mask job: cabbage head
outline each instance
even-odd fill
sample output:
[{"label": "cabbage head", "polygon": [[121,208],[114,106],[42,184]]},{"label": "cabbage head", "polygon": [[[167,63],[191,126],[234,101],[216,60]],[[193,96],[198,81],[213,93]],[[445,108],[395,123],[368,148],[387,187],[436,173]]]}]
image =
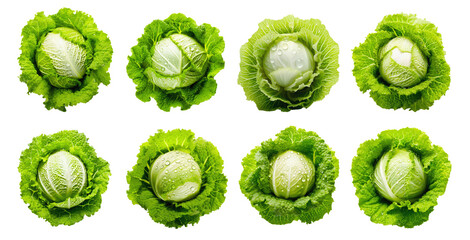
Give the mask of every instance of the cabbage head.
[{"label": "cabbage head", "polygon": [[310,191],[313,186],[315,177],[315,168],[311,160],[310,160],[304,155],[298,152],[288,150],[278,156],[272,161],[270,171],[270,180],[272,192],[278,197],[281,197],[287,199],[305,196],[308,191]]},{"label": "cabbage head", "polygon": [[138,44],[131,49],[132,53],[127,66],[127,73],[136,85],[136,97],[142,101],[147,102],[154,98],[159,108],[167,112],[173,107],[179,107],[183,110],[189,109],[192,105],[196,105],[211,98],[215,94],[217,85],[214,76],[224,68],[224,61],[221,55],[225,46],[224,40],[219,34],[219,30],[207,24],[197,25],[194,20],[181,14],[173,14],[164,20],[156,20],[145,27],[143,35],[138,40]]},{"label": "cabbage head", "polygon": [[102,83],[107,86],[110,82],[110,76],[108,72],[113,52],[110,41],[106,34],[98,30],[93,18],[85,13],[78,11],[73,11],[67,8],[63,8],[55,15],[45,16],[43,12],[37,13],[34,19],[30,20],[22,31],[21,53],[19,60],[21,71],[20,80],[28,85],[28,91],[41,95],[45,98],[44,104],[47,109],[57,109],[65,112],[66,107],[88,102],[98,91],[98,86]]},{"label": "cabbage head", "polygon": [[241,191],[250,201],[253,206],[265,220],[273,224],[287,224],[297,220],[306,223],[311,223],[321,219],[331,210],[333,201],[332,194],[335,189],[335,180],[338,176],[339,163],[333,152],[316,133],[293,127],[288,127],[276,135],[277,139],[264,141],[260,146],[254,148],[242,161],[243,171],[239,182]]},{"label": "cabbage head", "polygon": [[49,222],[52,226],[65,225],[72,225],[80,221],[86,216],[91,216],[100,209],[102,199],[101,195],[106,191],[110,173],[109,164],[104,160],[96,156],[94,148],[89,145],[85,135],[76,131],[65,130],[51,135],[41,135],[33,139],[28,148],[22,152],[18,169],[21,175],[20,189],[22,198],[32,212]]},{"label": "cabbage head", "polygon": [[46,161],[39,166],[38,173],[38,179],[42,192],[50,201],[57,202],[57,207],[65,208],[69,209],[78,205],[84,201],[84,198],[77,198],[75,197],[81,193],[86,186],[87,178],[86,169],[83,163],[80,159],[66,151],[62,150],[50,155]]},{"label": "cabbage head", "polygon": [[202,181],[201,178],[201,171],[198,164],[190,154],[178,150],[174,150],[161,155],[155,160],[150,168],[150,176],[149,180],[155,194],[164,201],[182,202],[194,198],[200,191]]},{"label": "cabbage head", "polygon": [[137,157],[137,163],[127,175],[127,180],[129,184],[128,197],[134,204],[138,204],[147,211],[152,219],[156,222],[161,223],[168,227],[178,228],[199,222],[200,217],[220,208],[225,199],[227,180],[223,172],[223,161],[214,145],[201,138],[195,138],[193,133],[188,130],[175,129],[167,132],[160,130],[145,143],[141,145],[140,151]]},{"label": "cabbage head", "polygon": [[309,107],[313,102],[321,100],[329,93],[330,89],[338,80],[338,61],[339,49],[337,44],[329,35],[324,25],[318,19],[301,20],[290,15],[280,20],[274,20],[266,19],[259,24],[259,29],[240,49],[240,72],[238,78],[238,82],[244,89],[247,99],[255,102],[259,110],[272,111],[279,109],[285,111]]},{"label": "cabbage head", "polygon": [[430,214],[436,205],[438,197],[444,194],[451,171],[451,164],[448,160],[448,156],[441,147],[433,145],[425,133],[415,128],[406,128],[398,130],[387,130],[380,133],[377,139],[369,140],[361,144],[357,151],[357,156],[353,158],[351,172],[360,207],[370,218],[372,222],[388,225],[395,225],[410,228],[420,225],[428,220]]},{"label": "cabbage head", "polygon": [[376,104],[385,109],[396,109],[401,108],[416,111],[429,108],[446,93],[450,84],[450,68],[445,59],[445,54],[441,37],[434,24],[410,14],[386,15],[376,28],[376,32],[368,35],[365,41],[353,50],[354,67],[353,72],[358,86],[362,92],[368,92]]},{"label": "cabbage head", "polygon": [[375,166],[374,175],[374,182],[377,190],[381,196],[392,202],[400,202],[408,200],[412,202],[416,201],[423,194],[427,187],[426,174],[424,171],[423,166],[418,156],[411,151],[400,149],[395,149],[389,151],[383,155]]}]

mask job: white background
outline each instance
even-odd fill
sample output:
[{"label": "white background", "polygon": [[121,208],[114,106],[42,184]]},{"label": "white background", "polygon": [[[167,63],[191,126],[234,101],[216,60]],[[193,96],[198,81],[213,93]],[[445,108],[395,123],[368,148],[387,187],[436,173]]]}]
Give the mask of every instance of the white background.
[{"label": "white background", "polygon": [[[468,94],[470,87],[468,76],[469,37],[468,24],[468,10],[463,1],[314,1],[273,1],[177,1],[96,1],[36,1],[2,1],[0,8],[1,43],[0,70],[0,158],[2,162],[0,170],[0,238],[79,239],[132,239],[148,238],[159,239],[234,239],[238,238],[259,239],[326,239],[360,238],[365,239],[440,239],[457,236],[468,239],[469,194],[468,123]],[[243,90],[237,83],[239,68],[239,49],[258,28],[257,24],[265,18],[279,19],[289,14],[305,19],[318,18],[325,24],[331,36],[340,46],[340,78],[327,97],[309,108],[287,112],[259,112],[253,102],[246,101]],[[350,172],[351,162],[360,144],[387,129],[396,129],[404,127],[416,127],[426,132],[434,143],[443,147],[452,163],[452,171],[447,190],[427,222],[420,226],[410,229],[372,223],[359,208]],[[224,173],[229,179],[226,200],[219,210],[203,217],[197,225],[174,230],[153,222],[144,209],[128,200],[126,193],[128,186],[125,176],[135,163],[139,146],[159,129],[170,130],[176,128],[192,129],[198,137],[202,137],[217,146],[225,163]],[[321,220],[309,225],[298,222],[282,226],[272,225],[262,219],[241,192],[238,183],[242,169],[241,160],[254,147],[290,125],[317,132],[335,152],[340,162],[340,173],[334,194],[333,210]],[[416,112],[382,109],[366,94],[360,93],[352,73],[352,49],[363,42],[385,15],[400,12],[413,13],[434,23],[442,34],[447,60],[451,67],[451,85],[446,95],[436,102],[431,109]],[[27,86],[18,80],[20,71],[17,59],[20,53],[21,28],[41,10],[48,15],[56,13],[62,6],[83,11],[91,15],[100,29],[109,35],[114,51],[110,72],[112,80],[108,87],[101,85],[98,93],[89,103],[67,108],[67,112],[45,109],[41,97],[35,94],[27,95]],[[145,104],[135,97],[135,86],[126,73],[127,57],[141,35],[145,26],[156,19],[164,19],[178,11],[194,19],[199,24],[208,23],[218,28],[227,43],[223,56],[227,65],[216,77],[218,84],[217,94],[209,100],[186,111],[175,109],[168,113],[160,110],[153,101]],[[75,129],[86,134],[98,155],[110,163],[112,175],[100,210],[94,215],[72,226],[51,227],[49,223],[31,213],[20,197],[18,165],[20,155],[34,137],[43,133],[52,134],[63,129]]]}]

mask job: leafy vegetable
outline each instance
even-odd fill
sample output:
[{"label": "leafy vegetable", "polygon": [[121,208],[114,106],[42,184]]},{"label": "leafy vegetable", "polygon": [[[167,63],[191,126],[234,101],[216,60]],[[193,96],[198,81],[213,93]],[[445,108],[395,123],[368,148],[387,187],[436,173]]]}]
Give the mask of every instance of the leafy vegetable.
[{"label": "leafy vegetable", "polygon": [[413,202],[420,197],[426,189],[426,175],[424,172],[423,165],[415,154],[407,150],[399,149],[395,149],[389,151],[383,155],[376,165],[374,173],[374,182],[377,190],[381,196],[392,202],[400,202],[408,200]]},{"label": "leafy vegetable", "polygon": [[362,92],[370,91],[370,95],[380,107],[388,109],[396,109],[400,108],[414,110],[427,109],[446,92],[450,84],[450,68],[446,62],[441,37],[435,25],[414,15],[400,14],[386,16],[378,25],[375,33],[370,33],[363,44],[353,50],[354,67],[353,71],[357,84]]},{"label": "leafy vegetable", "polygon": [[57,14],[46,16],[40,11],[22,30],[21,54],[19,58],[19,62],[22,72],[19,79],[28,85],[28,91],[41,95],[45,98],[45,107],[49,110],[53,108],[66,111],[65,107],[88,102],[98,91],[98,87],[101,82],[107,86],[110,82],[110,76],[107,71],[110,65],[113,52],[110,41],[105,33],[99,31],[91,16],[79,11],[73,11],[67,8],[62,8]]},{"label": "leafy vegetable", "polygon": [[338,61],[339,49],[337,44],[329,35],[324,25],[318,19],[301,20],[290,15],[280,20],[273,20],[267,19],[260,23],[258,31],[254,33],[247,43],[242,46],[240,52],[241,58],[238,82],[244,89],[247,99],[255,102],[259,110],[272,111],[279,109],[283,111],[289,111],[293,109],[307,108],[315,101],[321,100],[329,93],[330,89],[338,80]]},{"label": "leafy vegetable", "polygon": [[165,20],[156,20],[145,27],[144,34],[138,40],[138,44],[132,48],[132,55],[127,66],[127,73],[137,86],[136,97],[142,101],[147,102],[154,97],[159,108],[167,112],[173,107],[180,106],[182,110],[188,109],[193,105],[198,104],[209,99],[215,94],[217,85],[214,76],[224,68],[224,61],[221,55],[225,46],[224,40],[219,34],[219,30],[207,24],[197,26],[194,20],[182,14],[173,14]]},{"label": "leafy vegetable", "polygon": [[161,155],[155,160],[150,168],[150,178],[149,176],[150,183],[155,194],[164,201],[182,202],[193,198],[198,194],[201,186],[201,171],[199,166],[191,155],[185,152],[174,150]]},{"label": "leafy vegetable", "polygon": [[50,155],[45,163],[41,163],[38,170],[38,179],[42,192],[46,198],[53,202],[59,203],[57,207],[69,209],[82,203],[85,199],[76,197],[86,186],[87,177],[86,173],[86,169],[83,163],[80,159],[68,152],[63,150],[61,150]]},{"label": "leafy vegetable", "polygon": [[195,139],[192,131],[176,129],[168,132],[159,131],[141,146],[137,162],[132,171],[128,172],[127,179],[129,184],[128,197],[134,204],[138,204],[148,211],[151,218],[156,222],[161,223],[168,227],[177,228],[197,223],[202,216],[218,209],[225,200],[227,180],[223,173],[223,162],[215,146],[201,138]]},{"label": "leafy vegetable", "polygon": [[437,204],[437,198],[444,194],[451,170],[451,166],[447,155],[441,147],[433,145],[425,133],[415,128],[406,128],[398,130],[390,130],[384,131],[378,135],[378,139],[366,141],[358,148],[357,155],[353,160],[351,172],[353,177],[353,183],[356,188],[356,195],[359,199],[359,207],[370,217],[372,222],[388,225],[396,225],[411,228],[421,224],[428,220],[429,215]]},{"label": "leafy vegetable", "polygon": [[313,187],[314,181],[314,176],[315,168],[311,160],[304,155],[298,152],[288,150],[283,153],[278,155],[272,162],[270,170],[270,180],[272,192],[278,197],[281,197],[286,199],[302,197]]},{"label": "leafy vegetable", "polygon": [[339,163],[333,152],[316,133],[290,127],[277,134],[277,139],[265,141],[259,146],[254,148],[243,160],[242,164],[244,169],[239,183],[242,192],[250,201],[253,207],[257,209],[262,217],[272,224],[286,224],[296,220],[307,223],[311,223],[320,219],[331,210],[333,200],[332,194],[335,189],[334,184],[339,172]]},{"label": "leafy vegetable", "polygon": [[33,213],[46,220],[53,226],[64,225],[72,225],[82,220],[85,216],[91,216],[98,211],[101,205],[101,194],[106,191],[110,174],[109,165],[106,161],[96,156],[95,150],[88,143],[85,135],[76,131],[62,131],[52,135],[41,135],[33,139],[28,149],[24,150],[20,158],[19,171],[21,175],[20,189],[22,197]]}]

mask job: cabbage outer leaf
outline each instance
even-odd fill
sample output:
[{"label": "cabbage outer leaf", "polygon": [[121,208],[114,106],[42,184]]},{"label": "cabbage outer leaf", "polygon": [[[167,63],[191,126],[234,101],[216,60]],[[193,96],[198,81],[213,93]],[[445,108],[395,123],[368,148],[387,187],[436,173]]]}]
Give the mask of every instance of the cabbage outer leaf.
[{"label": "cabbage outer leaf", "polygon": [[[22,198],[32,212],[49,222],[52,226],[65,225],[72,225],[80,221],[86,216],[91,216],[100,209],[102,200],[101,195],[106,191],[110,174],[109,164],[104,160],[96,156],[94,148],[89,145],[85,135],[76,131],[65,130],[51,135],[41,135],[33,139],[28,148],[22,152],[18,169],[21,175],[20,189]],[[66,151],[80,159],[86,169],[86,187],[81,190],[75,197],[68,198],[61,202],[55,202],[42,194],[41,185],[38,179],[38,170],[40,165],[44,164],[49,157],[59,151]],[[66,208],[80,201],[81,203],[68,209]]]},{"label": "cabbage outer leaf", "polygon": [[[219,30],[207,24],[197,25],[193,19],[189,18],[182,14],[173,14],[164,20],[156,20],[145,27],[143,35],[138,40],[138,44],[131,49],[132,55],[128,57],[129,61],[127,68],[128,75],[136,85],[136,97],[144,102],[149,102],[151,98],[155,99],[159,108],[165,111],[169,111],[173,107],[181,107],[181,111],[188,109],[193,105],[199,104],[211,98],[216,92],[217,84],[214,78],[217,73],[224,68],[225,63],[222,57],[222,53],[225,47],[224,39],[219,35]],[[155,67],[160,67],[159,63],[155,66],[153,60],[155,43],[165,40],[166,38],[170,38],[180,49],[187,49],[182,51],[185,55],[181,60],[182,64],[186,66],[184,58],[191,60],[191,66],[186,68],[180,75],[169,74],[165,71],[158,72]],[[192,42],[187,37],[195,40],[201,47],[201,49]],[[192,48],[196,51],[188,51]],[[203,49],[204,54],[200,53]]]},{"label": "cabbage outer leaf", "polygon": [[[107,72],[110,65],[113,52],[110,41],[106,34],[98,30],[93,18],[85,13],[78,11],[73,11],[67,8],[63,8],[55,15],[45,16],[43,12],[37,13],[34,19],[30,20],[27,25],[23,28],[22,33],[21,53],[19,58],[19,62],[21,69],[20,81],[25,82],[28,87],[28,93],[32,92],[41,95],[45,98],[44,106],[48,109],[57,109],[62,111],[66,111],[66,107],[88,102],[98,91],[98,86],[102,83],[107,86],[110,82],[110,74]],[[84,64],[84,75],[81,70],[72,78],[68,73],[52,70],[54,64],[50,57],[45,53],[44,48],[40,47],[44,40],[44,36],[49,35],[48,33],[55,34],[59,34],[71,43],[78,45],[83,48],[86,53]],[[66,28],[75,30],[80,33],[83,37],[84,42],[66,30]],[[72,57],[83,59],[83,54],[82,50],[77,50],[76,55]],[[39,68],[38,63],[45,67]]]},{"label": "cabbage outer leaf", "polygon": [[[223,168],[223,161],[214,145],[200,138],[196,139],[191,131],[187,130],[176,129],[166,132],[160,130],[145,143],[141,145],[137,163],[127,175],[127,181],[129,184],[128,197],[134,204],[138,204],[143,208],[147,210],[151,218],[156,222],[161,223],[168,227],[178,228],[199,222],[201,216],[207,214],[220,208],[225,199],[227,180],[225,176],[222,172]],[[158,157],[166,153],[175,150],[185,152],[190,154],[199,166],[202,174],[202,182],[200,192],[193,198],[183,202],[166,202],[156,196],[149,181],[149,168]]]},{"label": "cabbage outer leaf", "polygon": [[[445,59],[445,53],[442,42],[441,35],[437,32],[437,28],[434,24],[418,18],[414,15],[403,14],[387,15],[378,25],[375,32],[368,35],[365,41],[353,50],[354,67],[353,72],[359,89],[363,92],[369,91],[370,95],[379,106],[386,109],[396,109],[401,108],[416,111],[423,109],[428,109],[439,99],[445,94],[449,87],[450,83],[450,68]],[[411,87],[406,88],[394,86],[387,83],[380,75],[380,61],[379,57],[380,49],[387,44],[390,40],[401,36],[406,37],[416,44],[423,55],[427,58],[428,62],[427,72],[421,82]]]},{"label": "cabbage outer leaf", "polygon": [[[308,108],[313,102],[321,100],[328,94],[331,88],[338,80],[339,74],[337,70],[339,66],[338,62],[339,48],[337,44],[329,35],[324,25],[317,19],[302,20],[290,15],[280,20],[274,20],[266,19],[259,24],[259,28],[248,41],[240,50],[240,72],[238,78],[238,82],[244,89],[247,99],[255,102],[258,109],[266,111],[273,111],[279,109],[282,111],[289,111],[293,109]],[[301,43],[313,53],[313,67],[312,71],[307,71],[297,78],[295,83],[285,91],[281,89],[278,84],[274,84],[266,74],[264,67],[264,59],[274,44],[286,40]],[[282,72],[281,74],[288,74],[292,75],[292,72]]]},{"label": "cabbage outer leaf", "polygon": [[[441,147],[432,144],[427,135],[423,132],[414,128],[406,128],[398,130],[387,130],[380,133],[377,139],[369,140],[361,144],[357,151],[357,156],[353,158],[351,172],[353,179],[353,183],[356,189],[355,193],[359,200],[359,205],[365,214],[369,216],[372,222],[379,223],[386,225],[395,225],[410,228],[420,225],[429,219],[429,215],[437,204],[437,198],[444,194],[451,171],[451,164],[448,159],[448,156]],[[391,202],[380,195],[375,188],[373,176],[376,163],[381,158],[383,154],[394,149],[402,149],[410,151],[416,154],[419,158],[423,166],[424,171],[427,176],[427,190],[420,198],[415,201],[408,200],[397,202]]]},{"label": "cabbage outer leaf", "polygon": [[[258,210],[261,217],[273,224],[287,224],[297,220],[306,223],[311,223],[323,218],[323,216],[331,210],[333,201],[332,194],[335,189],[335,180],[338,176],[339,167],[339,163],[333,152],[316,133],[293,127],[289,127],[275,135],[278,137],[274,140],[268,140],[253,149],[242,161],[243,171],[239,182],[241,191],[250,201],[253,207]],[[287,199],[276,197],[272,191],[270,181],[270,168],[271,163],[278,154],[290,150],[303,154],[311,160],[315,167],[315,183],[312,189],[307,192],[305,196],[293,199]]]}]

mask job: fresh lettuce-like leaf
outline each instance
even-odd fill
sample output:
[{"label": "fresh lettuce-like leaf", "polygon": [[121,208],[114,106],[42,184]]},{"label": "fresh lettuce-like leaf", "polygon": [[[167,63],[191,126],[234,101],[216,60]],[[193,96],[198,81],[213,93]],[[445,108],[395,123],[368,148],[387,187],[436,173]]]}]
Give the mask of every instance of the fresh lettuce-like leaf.
[{"label": "fresh lettuce-like leaf", "polygon": [[[159,108],[165,111],[169,111],[173,107],[179,107],[183,110],[189,109],[192,105],[196,105],[209,99],[215,94],[217,86],[214,76],[223,69],[225,64],[222,55],[225,45],[223,38],[219,34],[219,30],[208,24],[197,25],[193,19],[189,18],[182,14],[173,14],[164,20],[156,20],[145,27],[143,35],[138,40],[138,44],[131,49],[132,55],[128,57],[129,61],[127,68],[128,75],[136,85],[136,97],[142,101],[147,102],[154,98]],[[182,34],[190,37],[197,41],[202,47],[208,58],[203,61],[189,51],[186,56],[192,59],[190,68],[185,71],[178,76],[167,76],[157,73],[154,68],[152,62],[152,57],[156,43],[165,38],[169,37],[174,34]],[[183,79],[193,79],[193,83],[189,86],[177,87]],[[178,47],[183,47],[187,43],[178,38],[173,37],[175,42],[179,43]],[[194,78],[199,78],[194,83]],[[165,83],[166,80],[170,81]]]},{"label": "fresh lettuce-like leaf", "polygon": [[[199,222],[201,216],[207,214],[220,208],[225,199],[227,180],[225,176],[222,172],[223,168],[223,161],[214,145],[200,138],[196,139],[191,131],[187,130],[176,129],[171,131],[165,132],[160,130],[145,143],[141,145],[137,163],[127,175],[127,181],[129,184],[128,197],[134,204],[138,204],[148,211],[151,218],[156,222],[161,223],[168,227],[178,228]],[[149,181],[149,169],[155,159],[161,155],[174,150],[178,150],[189,153],[199,165],[202,175],[202,184],[199,194],[195,197],[189,200],[182,202],[165,202],[156,196]]]},{"label": "fresh lettuce-like leaf", "polygon": [[[339,48],[337,44],[329,35],[324,25],[317,19],[302,20],[290,15],[280,20],[274,20],[266,19],[260,23],[258,31],[254,33],[247,43],[242,46],[240,50],[240,72],[238,78],[238,82],[244,89],[247,99],[255,102],[259,110],[272,111],[279,109],[282,111],[289,111],[293,109],[308,108],[313,102],[321,100],[328,94],[331,88],[338,80],[339,74],[337,70],[339,66],[338,60]],[[283,40],[289,40],[303,44],[313,55],[313,59],[315,63],[314,69],[298,77],[292,87],[280,88],[276,85],[275,80],[270,78],[263,65],[264,59],[267,53],[274,50],[272,46]],[[293,56],[300,51],[288,49]],[[301,68],[305,65],[297,65]],[[292,61],[301,60],[299,59],[293,59]]]},{"label": "fresh lettuce-like leaf", "polygon": [[[20,184],[21,196],[32,212],[49,222],[52,226],[65,225],[72,225],[82,220],[86,216],[91,216],[100,209],[102,200],[101,195],[106,191],[110,174],[109,164],[104,160],[96,156],[94,148],[89,145],[85,135],[76,131],[63,131],[50,135],[41,135],[33,139],[28,148],[22,152],[18,169],[21,175],[21,180]],[[38,169],[41,163],[45,162],[50,155],[61,150],[64,150],[78,157],[83,163],[86,169],[87,179],[87,186],[77,196],[69,201],[82,203],[69,209],[61,207],[67,203],[61,202],[54,202],[50,200],[42,194],[40,184],[38,181]]]},{"label": "fresh lettuce-like leaf", "polygon": [[[289,127],[277,134],[275,140],[268,140],[262,143],[261,146],[255,147],[243,160],[242,164],[244,169],[239,182],[241,191],[250,201],[253,207],[257,209],[262,217],[269,222],[273,224],[287,224],[297,220],[307,223],[311,223],[323,218],[323,216],[331,210],[333,201],[332,194],[335,189],[335,180],[338,176],[339,170],[339,163],[333,152],[316,133],[293,127]],[[269,179],[270,163],[274,160],[275,156],[288,150],[290,150],[301,153],[310,159],[313,163],[315,167],[315,182],[313,188],[305,196],[293,199],[287,199],[276,197],[270,187]]]},{"label": "fresh lettuce-like leaf", "polygon": [[[28,93],[32,92],[41,95],[45,98],[44,104],[47,109],[57,109],[62,111],[66,111],[66,107],[88,102],[93,96],[97,94],[99,84],[109,85],[110,81],[110,76],[107,71],[110,65],[113,52],[110,41],[106,34],[99,30],[94,22],[92,17],[80,11],[74,11],[67,8],[63,8],[56,14],[45,16],[43,12],[37,13],[34,19],[30,20],[27,25],[23,28],[22,33],[21,54],[19,58],[19,62],[21,69],[20,81],[25,82],[28,87]],[[59,75],[55,70],[40,71],[38,64],[51,67],[50,63],[51,59],[39,48],[45,37],[48,33],[56,31],[61,28],[67,28],[76,30],[83,36],[85,43],[72,38],[62,31],[61,36],[73,42],[78,44],[86,50],[85,69],[85,74],[82,78],[73,80],[69,78]],[[74,82],[70,85],[66,82]]]},{"label": "fresh lettuce-like leaf", "polygon": [[[356,189],[356,195],[359,199],[359,205],[366,215],[370,216],[372,222],[379,223],[386,225],[396,225],[408,228],[420,225],[428,220],[430,214],[437,204],[437,198],[444,194],[451,171],[451,164],[447,155],[441,147],[432,144],[428,136],[423,132],[414,128],[405,128],[398,130],[386,130],[379,134],[377,139],[369,140],[363,143],[357,151],[357,156],[353,159],[351,171],[353,179],[353,183]],[[403,149],[414,152],[419,158],[427,175],[427,189],[423,195],[417,200],[413,202],[409,200],[398,202],[392,202],[380,196],[375,187],[373,178],[375,166],[377,162],[384,154],[393,149]]]},{"label": "fresh lettuce-like leaf", "polygon": [[[378,25],[375,32],[368,35],[365,41],[353,50],[354,67],[353,72],[358,86],[363,93],[369,91],[370,95],[380,107],[388,109],[396,109],[401,108],[416,111],[423,109],[428,109],[432,106],[434,102],[442,97],[448,89],[450,84],[450,68],[445,59],[445,53],[440,35],[437,31],[437,27],[433,24],[425,20],[417,18],[415,15],[401,14],[387,15]],[[408,88],[398,87],[386,83],[379,73],[379,55],[380,49],[392,39],[399,36],[403,36],[408,38],[418,45],[419,48],[428,61],[428,65],[427,72],[424,78],[420,83]]]}]

